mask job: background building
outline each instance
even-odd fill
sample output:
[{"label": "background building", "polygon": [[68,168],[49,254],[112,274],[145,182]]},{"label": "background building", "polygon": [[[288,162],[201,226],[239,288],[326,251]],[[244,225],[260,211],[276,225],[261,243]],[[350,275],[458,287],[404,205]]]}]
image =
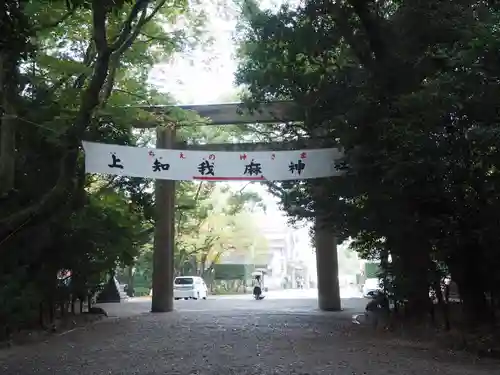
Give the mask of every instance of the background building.
[{"label": "background building", "polygon": [[278,212],[259,215],[258,221],[261,233],[266,239],[268,246],[268,257],[270,260],[268,264],[268,273],[266,281],[266,286],[271,289],[288,288],[295,288],[299,286],[298,281],[305,287],[314,286],[316,279],[315,254],[310,242],[308,227],[295,228],[287,223],[287,218]]}]

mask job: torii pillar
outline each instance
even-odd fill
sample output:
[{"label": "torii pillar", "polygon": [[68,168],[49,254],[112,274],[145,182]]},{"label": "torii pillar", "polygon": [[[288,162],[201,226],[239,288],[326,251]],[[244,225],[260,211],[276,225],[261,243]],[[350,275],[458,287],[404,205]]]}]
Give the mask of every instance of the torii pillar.
[{"label": "torii pillar", "polygon": [[341,311],[341,306],[340,291],[338,275],[337,239],[334,233],[323,216],[318,214],[315,219],[314,228],[314,241],[316,253],[317,273],[318,305],[321,310],[326,311]]},{"label": "torii pillar", "polygon": [[[172,180],[156,180],[155,185],[155,206],[156,216],[154,240],[153,265],[153,291],[151,307],[151,312],[158,313],[174,311],[173,303],[174,259],[175,235],[175,192],[176,182]],[[172,124],[167,127],[157,127],[157,149],[173,149],[175,145],[175,126]]]},{"label": "torii pillar", "polygon": [[314,243],[316,252],[318,303],[320,309],[324,311],[341,311],[340,289],[338,275],[339,270],[338,265],[337,240],[337,236],[328,218],[328,212],[325,212],[322,202],[328,194],[324,187],[328,179],[320,179],[313,182],[312,197],[314,200],[315,211],[314,226]]}]

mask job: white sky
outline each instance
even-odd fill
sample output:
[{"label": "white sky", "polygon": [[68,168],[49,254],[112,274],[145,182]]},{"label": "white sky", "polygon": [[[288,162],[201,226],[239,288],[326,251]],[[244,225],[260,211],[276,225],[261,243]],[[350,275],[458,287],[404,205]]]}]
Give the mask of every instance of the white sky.
[{"label": "white sky", "polygon": [[181,104],[196,104],[215,103],[220,98],[234,91],[233,81],[237,63],[233,57],[235,49],[232,39],[236,24],[236,19],[231,20],[217,19],[213,14],[207,28],[214,39],[214,43],[210,46],[201,46],[190,53],[176,55],[173,60],[157,65],[151,73],[151,82],[158,86],[161,90],[171,93]]},{"label": "white sky", "polygon": [[[201,46],[188,54],[180,54],[174,57],[173,61],[168,61],[155,67],[151,73],[151,82],[163,90],[172,94],[182,104],[204,104],[222,102],[228,102],[224,98],[234,93],[236,88],[233,84],[237,63],[234,54],[236,49],[232,39],[236,28],[238,12],[235,6],[229,6],[224,9],[230,14],[222,18],[217,8],[221,5],[216,5],[211,1],[207,1],[204,9],[209,15],[209,21],[207,25],[207,30],[214,39],[214,43],[210,46]],[[264,8],[275,9],[287,0],[264,0],[260,2]],[[233,0],[227,0],[230,4]]]}]

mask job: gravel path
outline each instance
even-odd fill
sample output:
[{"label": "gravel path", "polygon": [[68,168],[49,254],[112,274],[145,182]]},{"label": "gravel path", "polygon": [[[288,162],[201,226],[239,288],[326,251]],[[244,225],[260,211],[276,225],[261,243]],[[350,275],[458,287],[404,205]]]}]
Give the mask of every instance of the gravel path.
[{"label": "gravel path", "polygon": [[475,361],[467,356],[439,353],[434,350],[414,349],[371,338],[367,340],[365,334],[352,324],[346,314],[274,314],[240,311],[232,313],[225,312],[176,312],[168,314],[148,314],[115,320],[109,319],[82,330],[78,330],[52,339],[48,342],[0,352],[0,373],[4,375],[53,374],[164,374],[175,375],[208,374],[212,375],[245,374],[263,375],[267,374],[404,375],[416,374],[421,375],[487,375],[500,374],[500,363],[492,361]]}]

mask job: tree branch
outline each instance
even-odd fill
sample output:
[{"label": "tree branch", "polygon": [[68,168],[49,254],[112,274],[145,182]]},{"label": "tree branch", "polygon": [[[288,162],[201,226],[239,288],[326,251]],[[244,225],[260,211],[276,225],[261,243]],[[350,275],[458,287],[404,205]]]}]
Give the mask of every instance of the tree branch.
[{"label": "tree branch", "polygon": [[5,224],[10,230],[17,227],[29,217],[35,215],[42,215],[45,211],[54,210],[53,206],[58,207],[62,203],[61,196],[66,192],[71,191],[72,178],[76,173],[77,163],[80,143],[95,110],[99,103],[99,93],[106,79],[110,56],[110,52],[106,38],[106,24],[107,12],[105,8],[105,4],[100,0],[92,0],[93,18],[93,38],[96,44],[97,56],[91,79],[89,84],[83,93],[79,109],[73,126],[71,127],[66,135],[66,155],[61,159],[59,176],[57,181],[53,188],[43,195],[37,203],[20,210],[1,220],[0,223]]},{"label": "tree branch", "polygon": [[346,40],[349,45],[350,45],[356,56],[363,65],[369,69],[372,69],[374,64],[374,60],[371,55],[370,51],[367,47],[363,39],[358,36],[354,33],[350,24],[349,25],[349,20],[352,16],[352,10],[348,11],[345,7],[339,4],[338,2],[328,1],[323,12],[328,12],[325,14],[332,14],[336,15],[335,20],[336,25],[339,27],[340,32]]},{"label": "tree branch", "polygon": [[[107,81],[102,91],[101,98],[102,107],[104,106],[111,94],[114,86],[116,74],[120,66],[120,57],[134,42],[140,33],[143,26],[151,20],[165,4],[166,0],[161,0],[148,17],[147,14],[147,8],[151,0],[137,0],[137,1],[124,24],[123,28],[115,42],[111,45],[111,49],[113,52]],[[132,30],[132,23],[139,17],[136,26]]]},{"label": "tree branch", "polygon": [[143,41],[141,41],[146,43],[148,42],[153,41],[170,42],[168,43],[172,42],[172,40],[171,38],[156,36],[152,36],[146,33],[142,32],[140,32],[139,35],[141,35],[149,39]]},{"label": "tree branch", "polygon": [[34,28],[33,31],[35,33],[51,28],[57,27],[58,26],[74,14],[76,10],[76,8],[72,8],[61,17],[61,18],[54,22],[46,24],[42,24],[37,27]]},{"label": "tree branch", "polygon": [[139,23],[141,19],[145,19],[148,5],[149,5],[151,0],[137,0],[124,23],[122,28],[116,40],[112,43],[111,48],[114,51],[120,49],[127,39],[131,33],[134,21],[138,18],[140,11],[142,13],[138,22]]},{"label": "tree branch", "polygon": [[[86,66],[91,66],[92,62],[96,57],[96,51],[94,43],[90,42],[89,41],[89,45],[88,45],[83,57],[83,64]],[[75,88],[81,89],[84,85],[86,77],[87,79],[87,74],[85,73],[81,73],[76,79],[73,86]]]},{"label": "tree branch", "polygon": [[369,7],[370,3],[373,4],[373,1],[359,0],[348,0],[360,20],[365,30],[365,34],[371,49],[376,59],[381,60],[385,59],[387,50],[385,41],[384,41],[382,29],[382,19],[375,13],[371,11]]},{"label": "tree branch", "polygon": [[[143,26],[153,19],[165,4],[167,0],[160,0],[149,16],[147,14],[147,8],[151,1],[149,0],[137,0],[137,1],[130,13],[119,35],[111,47],[112,50],[119,54],[123,53],[128,48],[129,48],[140,33]],[[134,29],[131,24],[138,18],[140,11],[141,13]]]},{"label": "tree branch", "polygon": [[271,194],[280,199],[283,203],[287,212],[291,215],[295,215],[300,216],[304,218],[310,218],[316,216],[315,212],[308,210],[303,207],[290,203],[287,198],[288,192],[284,189],[274,183],[269,181],[266,181],[262,183],[269,188]]},{"label": "tree branch", "polygon": [[107,16],[107,12],[102,0],[92,0],[92,18],[93,24],[92,37],[95,44],[96,48],[98,54],[108,53],[109,48],[107,40],[106,21]]},{"label": "tree branch", "polygon": [[109,65],[109,70],[106,82],[102,88],[102,92],[100,96],[101,108],[104,108],[112,92],[114,87],[116,74],[120,63],[120,55],[113,55]]},{"label": "tree branch", "polygon": [[113,91],[120,92],[136,98],[142,100],[147,103],[147,105],[152,106],[154,105],[150,102],[148,97],[147,96],[131,92],[123,89],[115,88],[114,87]]},{"label": "tree branch", "polygon": [[204,274],[210,273],[214,269],[214,265],[218,263],[223,253],[221,252],[223,251],[218,251],[215,256],[209,267],[205,269]]},{"label": "tree branch", "polygon": [[161,9],[165,4],[166,2],[166,0],[161,0],[153,10],[151,14],[147,17],[144,23],[144,24],[149,22],[151,19],[155,17],[155,16]]}]

